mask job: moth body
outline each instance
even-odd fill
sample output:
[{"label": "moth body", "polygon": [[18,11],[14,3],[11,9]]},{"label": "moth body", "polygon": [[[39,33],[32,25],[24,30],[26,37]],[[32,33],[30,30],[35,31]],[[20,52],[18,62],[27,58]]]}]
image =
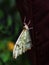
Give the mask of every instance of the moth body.
[{"label": "moth body", "polygon": [[31,49],[31,40],[29,32],[29,28],[27,24],[25,24],[21,33],[17,40],[13,50],[13,57],[16,58],[23,53],[27,52],[26,51]]}]

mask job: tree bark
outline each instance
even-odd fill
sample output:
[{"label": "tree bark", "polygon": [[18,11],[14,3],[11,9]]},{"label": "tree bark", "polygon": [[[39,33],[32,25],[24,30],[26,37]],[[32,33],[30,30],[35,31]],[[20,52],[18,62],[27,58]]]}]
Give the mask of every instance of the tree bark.
[{"label": "tree bark", "polygon": [[30,0],[17,0],[17,4],[22,17],[22,22],[25,16],[27,17],[26,23],[29,22],[27,21],[31,19],[31,24],[29,25],[33,27],[33,30],[30,30],[30,33],[32,41],[33,46],[31,50],[28,54],[30,59],[32,63],[32,65],[46,65],[48,63],[49,65],[48,61],[49,63],[49,1],[48,0],[42,1],[44,0],[32,0],[34,1]]}]

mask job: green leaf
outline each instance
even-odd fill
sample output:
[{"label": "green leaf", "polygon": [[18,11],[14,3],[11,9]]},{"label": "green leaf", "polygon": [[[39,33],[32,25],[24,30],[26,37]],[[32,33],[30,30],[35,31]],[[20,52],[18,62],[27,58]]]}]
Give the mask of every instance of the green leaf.
[{"label": "green leaf", "polygon": [[3,28],[3,25],[1,23],[0,26],[0,32]]},{"label": "green leaf", "polygon": [[4,50],[6,44],[6,40],[2,40],[1,42],[0,40],[0,50],[4,49],[2,50]]},{"label": "green leaf", "polygon": [[10,7],[16,6],[14,5],[16,4],[15,0],[10,0]]},{"label": "green leaf", "polygon": [[21,21],[22,23],[20,13],[18,10],[15,14],[15,17],[16,21]]},{"label": "green leaf", "polygon": [[18,33],[21,31],[23,24],[22,26],[22,22],[21,17],[19,12],[18,10],[15,14],[15,34],[16,36],[20,34]]},{"label": "green leaf", "polygon": [[10,52],[6,51],[7,52],[2,53],[1,57],[4,62],[8,62],[6,61],[10,60]]},{"label": "green leaf", "polygon": [[4,13],[1,9],[0,11],[0,18],[1,20],[4,16]]},{"label": "green leaf", "polygon": [[8,15],[7,20],[7,25],[9,28],[12,24],[12,19],[10,15]]}]

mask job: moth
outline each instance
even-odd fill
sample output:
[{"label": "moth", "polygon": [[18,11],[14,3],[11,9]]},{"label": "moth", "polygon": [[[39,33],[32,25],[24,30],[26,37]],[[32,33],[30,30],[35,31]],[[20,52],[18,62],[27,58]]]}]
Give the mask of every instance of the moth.
[{"label": "moth", "polygon": [[32,46],[31,42],[31,38],[29,32],[29,30],[33,28],[32,27],[30,28],[28,26],[30,24],[30,20],[27,26],[26,22],[25,24],[26,17],[25,16],[24,22],[24,26],[22,31],[16,42],[15,46],[14,44],[13,54],[13,58],[15,58],[15,59],[20,55],[24,53],[28,50],[30,50]]}]

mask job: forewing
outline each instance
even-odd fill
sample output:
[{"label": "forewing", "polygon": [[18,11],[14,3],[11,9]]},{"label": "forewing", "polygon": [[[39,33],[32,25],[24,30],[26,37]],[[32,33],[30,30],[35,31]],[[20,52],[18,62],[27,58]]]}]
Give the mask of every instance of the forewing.
[{"label": "forewing", "polygon": [[13,54],[14,58],[17,58],[17,56],[21,55],[21,54],[26,52],[27,50],[31,49],[31,40],[30,35],[28,30],[24,29],[21,33],[19,37],[18,36],[18,40],[17,40],[13,50]]},{"label": "forewing", "polygon": [[18,40],[17,40],[13,50],[13,57],[16,58],[17,58],[17,56],[21,55],[23,52],[23,45],[25,42],[25,30],[23,30],[18,38]]}]

